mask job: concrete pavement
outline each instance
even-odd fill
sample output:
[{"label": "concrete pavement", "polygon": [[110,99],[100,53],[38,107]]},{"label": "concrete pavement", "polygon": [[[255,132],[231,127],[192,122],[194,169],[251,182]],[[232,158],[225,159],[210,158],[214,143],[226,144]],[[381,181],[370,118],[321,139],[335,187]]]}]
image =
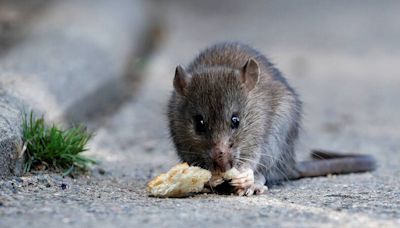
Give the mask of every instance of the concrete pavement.
[{"label": "concrete pavement", "polygon": [[[103,161],[88,177],[84,176],[74,179],[44,174],[0,181],[0,226],[26,226],[39,227],[44,225],[68,227],[94,226],[109,227],[135,226],[152,227],[229,227],[236,226],[245,227],[396,227],[400,226],[400,194],[399,141],[400,111],[397,100],[400,95],[400,72],[396,64],[400,58],[400,46],[397,41],[398,1],[373,2],[345,1],[325,2],[308,0],[294,3],[285,1],[260,1],[228,3],[224,1],[204,1],[193,4],[178,0],[159,3],[160,12],[164,12],[161,18],[165,24],[166,38],[159,50],[152,55],[144,72],[145,80],[132,99],[103,122],[91,144],[90,155]],[[238,40],[249,43],[258,48],[273,60],[300,94],[305,104],[304,128],[299,149],[299,160],[306,159],[309,148],[322,148],[371,154],[377,158],[379,167],[376,172],[369,173],[313,178],[290,182],[271,188],[265,196],[240,197],[209,195],[201,195],[185,199],[159,199],[147,197],[144,184],[152,177],[168,169],[177,162],[166,128],[165,105],[172,87],[173,72],[177,64],[187,64],[201,48],[219,40]]]}]

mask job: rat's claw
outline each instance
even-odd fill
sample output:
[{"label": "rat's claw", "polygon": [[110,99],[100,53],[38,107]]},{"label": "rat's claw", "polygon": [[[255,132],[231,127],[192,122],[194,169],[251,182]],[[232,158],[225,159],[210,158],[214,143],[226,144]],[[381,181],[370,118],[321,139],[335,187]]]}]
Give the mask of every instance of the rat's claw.
[{"label": "rat's claw", "polygon": [[253,195],[254,191],[252,187],[250,187],[246,190],[245,194],[246,196],[250,196]]},{"label": "rat's claw", "polygon": [[244,196],[245,194],[245,189],[240,188],[236,188],[234,194],[238,196]]},{"label": "rat's claw", "polygon": [[256,195],[260,195],[264,193],[268,190],[268,187],[264,185],[260,184],[253,184],[249,187],[245,188],[236,188],[234,193],[239,196],[250,196],[254,194]]},{"label": "rat's claw", "polygon": [[259,195],[260,195],[264,193],[268,190],[268,187],[263,184],[255,184],[251,186],[248,190],[249,191],[251,191],[251,196],[252,194]]}]

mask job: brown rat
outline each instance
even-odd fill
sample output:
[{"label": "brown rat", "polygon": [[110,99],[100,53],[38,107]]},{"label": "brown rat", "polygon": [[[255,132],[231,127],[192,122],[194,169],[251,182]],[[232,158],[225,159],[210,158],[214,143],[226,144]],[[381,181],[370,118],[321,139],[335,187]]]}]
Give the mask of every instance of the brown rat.
[{"label": "brown rat", "polygon": [[[180,159],[192,165],[196,165],[209,170],[213,172],[214,176],[235,166],[242,174],[230,182],[235,193],[241,195],[251,195],[255,193],[262,193],[265,189],[264,184],[273,183],[280,180],[299,178],[306,175],[309,165],[301,163],[296,164],[294,150],[301,122],[302,104],[297,94],[282,75],[264,55],[247,45],[235,42],[217,44],[206,49],[197,56],[186,69],[181,66],[177,66],[173,84],[175,89],[171,97],[168,107],[168,114],[170,133]],[[318,175],[327,174],[325,170]]]}]

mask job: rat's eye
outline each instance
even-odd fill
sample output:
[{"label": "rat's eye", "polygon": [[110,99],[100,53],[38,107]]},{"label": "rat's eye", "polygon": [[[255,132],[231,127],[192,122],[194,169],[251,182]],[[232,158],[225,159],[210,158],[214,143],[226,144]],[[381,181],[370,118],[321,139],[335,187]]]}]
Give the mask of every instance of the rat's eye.
[{"label": "rat's eye", "polygon": [[194,115],[194,120],[195,128],[196,132],[201,133],[205,132],[206,130],[206,125],[204,119],[202,115],[196,115],[195,117]]},{"label": "rat's eye", "polygon": [[233,129],[237,129],[239,127],[240,119],[237,114],[233,114],[231,118],[231,128]]}]

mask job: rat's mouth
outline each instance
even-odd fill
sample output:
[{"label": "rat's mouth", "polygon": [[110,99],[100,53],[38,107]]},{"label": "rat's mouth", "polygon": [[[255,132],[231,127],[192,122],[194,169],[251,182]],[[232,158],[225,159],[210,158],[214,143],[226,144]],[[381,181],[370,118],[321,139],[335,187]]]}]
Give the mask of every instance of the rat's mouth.
[{"label": "rat's mouth", "polygon": [[229,159],[223,158],[219,159],[212,162],[212,165],[210,171],[213,172],[223,173],[229,170],[233,167],[233,161]]}]

